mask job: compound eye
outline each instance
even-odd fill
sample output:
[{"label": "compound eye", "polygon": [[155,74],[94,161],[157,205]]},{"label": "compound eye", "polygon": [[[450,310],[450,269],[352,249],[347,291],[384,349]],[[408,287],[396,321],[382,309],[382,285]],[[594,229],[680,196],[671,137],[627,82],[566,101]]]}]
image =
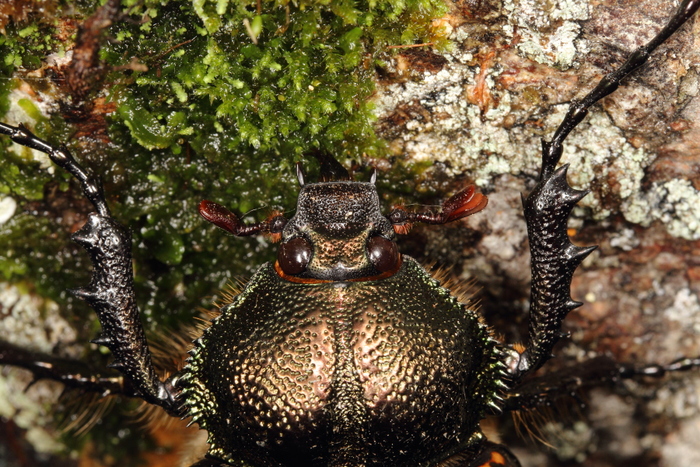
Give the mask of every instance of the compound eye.
[{"label": "compound eye", "polygon": [[370,238],[367,245],[369,258],[376,269],[380,272],[385,272],[393,270],[397,267],[399,260],[399,254],[397,246],[394,242],[381,236],[375,236]]},{"label": "compound eye", "polygon": [[310,243],[302,237],[296,237],[280,245],[278,252],[278,264],[284,273],[290,275],[297,275],[305,271],[311,257],[312,248]]}]

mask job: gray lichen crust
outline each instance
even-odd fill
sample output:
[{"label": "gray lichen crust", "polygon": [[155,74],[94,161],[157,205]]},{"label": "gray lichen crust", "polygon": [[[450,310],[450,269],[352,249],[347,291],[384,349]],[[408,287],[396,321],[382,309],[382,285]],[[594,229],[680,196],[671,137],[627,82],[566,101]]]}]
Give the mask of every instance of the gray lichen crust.
[{"label": "gray lichen crust", "polygon": [[[472,22],[455,14],[443,20],[456,47],[443,56],[441,66],[421,69],[411,50],[404,53],[388,72],[400,79],[386,82],[378,89],[377,108],[382,134],[390,140],[396,156],[419,162],[440,162],[448,174],[467,174],[482,188],[494,187],[494,178],[505,173],[521,176],[535,172],[540,151],[540,139],[552,133],[562,119],[570,100],[582,96],[601,76],[660,29],[673,7],[670,2],[630,2],[620,6],[592,5],[587,0],[560,2],[503,2],[502,8],[469,11],[473,16]],[[693,179],[690,184],[671,180],[653,164],[661,158],[668,159],[669,152],[688,162],[697,153],[700,59],[692,23],[677,34],[653,57],[656,61],[601,104],[605,112],[595,111],[568,138],[563,162],[571,163],[570,177],[573,187],[592,187],[592,194],[581,202],[599,221],[621,212],[627,221],[645,226],[660,220],[671,235],[690,240],[700,239],[696,212],[691,208],[700,198],[694,171],[676,174]],[[406,81],[406,67],[414,79]],[[678,130],[691,130],[681,136]]]},{"label": "gray lichen crust", "polygon": [[[471,218],[466,223],[479,234],[475,244],[463,242],[455,249],[455,239],[467,232],[419,232],[426,256],[457,265],[465,281],[475,277],[484,287],[484,308],[498,329],[514,329],[513,319],[523,315],[529,303],[529,258],[523,228],[521,194],[527,194],[534,186],[542,137],[549,137],[561,120],[571,99],[582,95],[664,25],[677,2],[629,1],[608,2],[574,1],[471,2],[444,19],[456,48],[429,62],[430,52],[402,51],[377,92],[379,127],[395,155],[430,167],[416,183],[416,190],[431,189],[439,182],[461,176],[478,184],[489,197],[489,216]],[[600,245],[573,277],[571,296],[586,303],[570,314],[563,326],[573,334],[562,354],[570,363],[605,353],[625,362],[657,362],[700,353],[694,309],[700,295],[700,269],[697,258],[700,218],[699,205],[700,77],[700,22],[693,19],[651,57],[650,63],[603,101],[567,139],[562,163],[570,163],[569,182],[575,188],[592,190],[575,210],[568,224],[576,245]],[[630,448],[623,459],[656,459],[670,438],[678,448],[687,450],[689,467],[698,451],[673,434],[680,426],[691,433],[697,421],[697,404],[680,417],[672,408],[697,398],[700,381],[690,373],[676,384],[690,389],[664,391],[648,406],[641,402],[614,421],[633,428],[612,437],[608,418],[598,417],[587,425],[594,437],[587,447],[570,456],[586,465],[597,465],[601,458],[618,459],[621,442]],[[530,460],[519,451],[523,465],[558,465],[555,458]],[[578,26],[572,41],[563,43],[559,32],[574,30],[571,23]],[[670,449],[664,448],[662,465],[677,465]],[[593,413],[610,411],[597,406],[598,396],[589,405]],[[634,394],[652,395],[635,387]]]}]

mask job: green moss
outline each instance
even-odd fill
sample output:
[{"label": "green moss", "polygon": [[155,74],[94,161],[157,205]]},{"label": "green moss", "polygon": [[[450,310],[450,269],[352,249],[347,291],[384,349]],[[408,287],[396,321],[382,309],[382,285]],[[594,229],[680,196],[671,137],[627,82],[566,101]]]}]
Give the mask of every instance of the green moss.
[{"label": "green moss", "polygon": [[[287,158],[297,157],[312,148],[319,148],[340,157],[381,151],[381,145],[373,133],[370,97],[373,91],[373,66],[386,45],[410,43],[419,38],[436,41],[441,39],[429,35],[429,19],[442,13],[445,7],[442,2],[416,1],[397,4],[377,2],[372,5],[362,2],[302,2],[296,7],[286,2],[261,2],[261,12],[256,12],[256,4],[196,1],[192,4],[170,3],[164,6],[147,2],[136,7],[136,12],[148,13],[151,19],[146,25],[121,23],[114,34],[122,40],[105,51],[105,58],[113,64],[124,66],[135,58],[149,71],[136,71],[128,82],[119,83],[110,91],[121,116],[138,142],[148,148],[171,146],[174,137],[183,132],[193,137],[187,140],[202,154],[217,156],[216,150],[272,152]],[[173,128],[168,128],[176,108],[181,111]],[[205,145],[211,138],[218,138],[220,146]]]},{"label": "green moss", "polygon": [[40,68],[42,61],[48,52],[60,49],[60,43],[54,35],[55,30],[52,24],[40,21],[24,27],[11,23],[6,28],[6,34],[0,36],[0,48],[2,60],[0,64],[3,74],[19,67],[30,69]]},{"label": "green moss", "polygon": [[[82,126],[69,126],[58,113],[47,119],[28,98],[16,103],[35,121],[34,132],[56,144],[67,142],[87,167],[97,168],[105,181],[107,194],[124,194],[111,201],[116,217],[132,227],[139,266],[142,307],[146,317],[165,314],[190,315],[204,294],[224,285],[234,274],[252,271],[271,254],[258,241],[225,238],[203,227],[195,209],[201,198],[211,198],[243,213],[253,209],[293,209],[297,191],[292,176],[294,163],[311,149],[322,149],[345,161],[363,154],[381,156],[385,149],[374,133],[371,101],[375,64],[387,50],[383,47],[421,40],[444,43],[429,21],[446,10],[442,1],[402,2],[262,2],[259,13],[255,2],[135,2],[124,6],[135,21],[119,21],[106,33],[120,40],[106,42],[100,56],[113,68],[93,97],[105,96],[116,111],[106,114],[111,144],[95,146],[69,137]],[[63,19],[58,14],[54,20],[11,24],[1,46],[4,54],[22,56],[23,67],[38,66],[48,52],[61,52],[54,32]],[[41,198],[49,175],[40,172],[27,149],[5,153],[0,171],[0,190],[27,200]],[[220,268],[212,268],[212,253],[220,250],[223,242],[233,253]],[[39,291],[46,292],[44,282],[67,287],[75,286],[69,273],[57,282],[48,277],[38,280]],[[27,237],[9,230],[0,243],[10,249]],[[3,85],[0,108],[8,109],[10,85]],[[8,277],[20,269],[7,267],[3,273]],[[176,286],[185,293],[177,295],[167,291]],[[83,15],[89,14],[94,5],[87,3]],[[52,179],[68,179],[59,171]],[[10,144],[5,137],[0,142],[5,147]],[[71,193],[80,196],[74,183]],[[56,252],[45,252],[50,259]]]}]

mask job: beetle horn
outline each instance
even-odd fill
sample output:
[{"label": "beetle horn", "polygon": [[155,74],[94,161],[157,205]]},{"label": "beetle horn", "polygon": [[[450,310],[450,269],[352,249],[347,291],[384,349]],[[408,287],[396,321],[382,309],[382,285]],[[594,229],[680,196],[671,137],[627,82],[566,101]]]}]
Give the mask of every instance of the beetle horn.
[{"label": "beetle horn", "polygon": [[375,168],[374,167],[370,177],[370,182],[372,185],[376,185],[377,173],[377,169]]}]

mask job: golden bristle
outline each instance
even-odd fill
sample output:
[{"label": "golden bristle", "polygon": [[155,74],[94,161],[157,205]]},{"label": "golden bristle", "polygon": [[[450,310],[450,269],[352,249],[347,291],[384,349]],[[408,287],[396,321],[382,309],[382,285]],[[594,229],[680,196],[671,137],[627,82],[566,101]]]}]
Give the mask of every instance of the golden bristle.
[{"label": "golden bristle", "polygon": [[441,287],[447,289],[464,305],[475,310],[479,308],[480,302],[476,295],[480,290],[476,279],[472,278],[465,281],[458,278],[453,274],[450,267],[436,267],[434,262],[424,267],[432,277],[440,283]]},{"label": "golden bristle", "polygon": [[551,448],[553,444],[550,440],[557,438],[558,431],[548,430],[545,429],[547,425],[552,423],[569,424],[576,420],[581,420],[585,418],[578,403],[570,403],[574,397],[565,395],[560,397],[550,406],[544,406],[532,409],[525,409],[513,411],[512,415],[517,434],[523,438],[529,439],[534,442],[541,443]]}]

